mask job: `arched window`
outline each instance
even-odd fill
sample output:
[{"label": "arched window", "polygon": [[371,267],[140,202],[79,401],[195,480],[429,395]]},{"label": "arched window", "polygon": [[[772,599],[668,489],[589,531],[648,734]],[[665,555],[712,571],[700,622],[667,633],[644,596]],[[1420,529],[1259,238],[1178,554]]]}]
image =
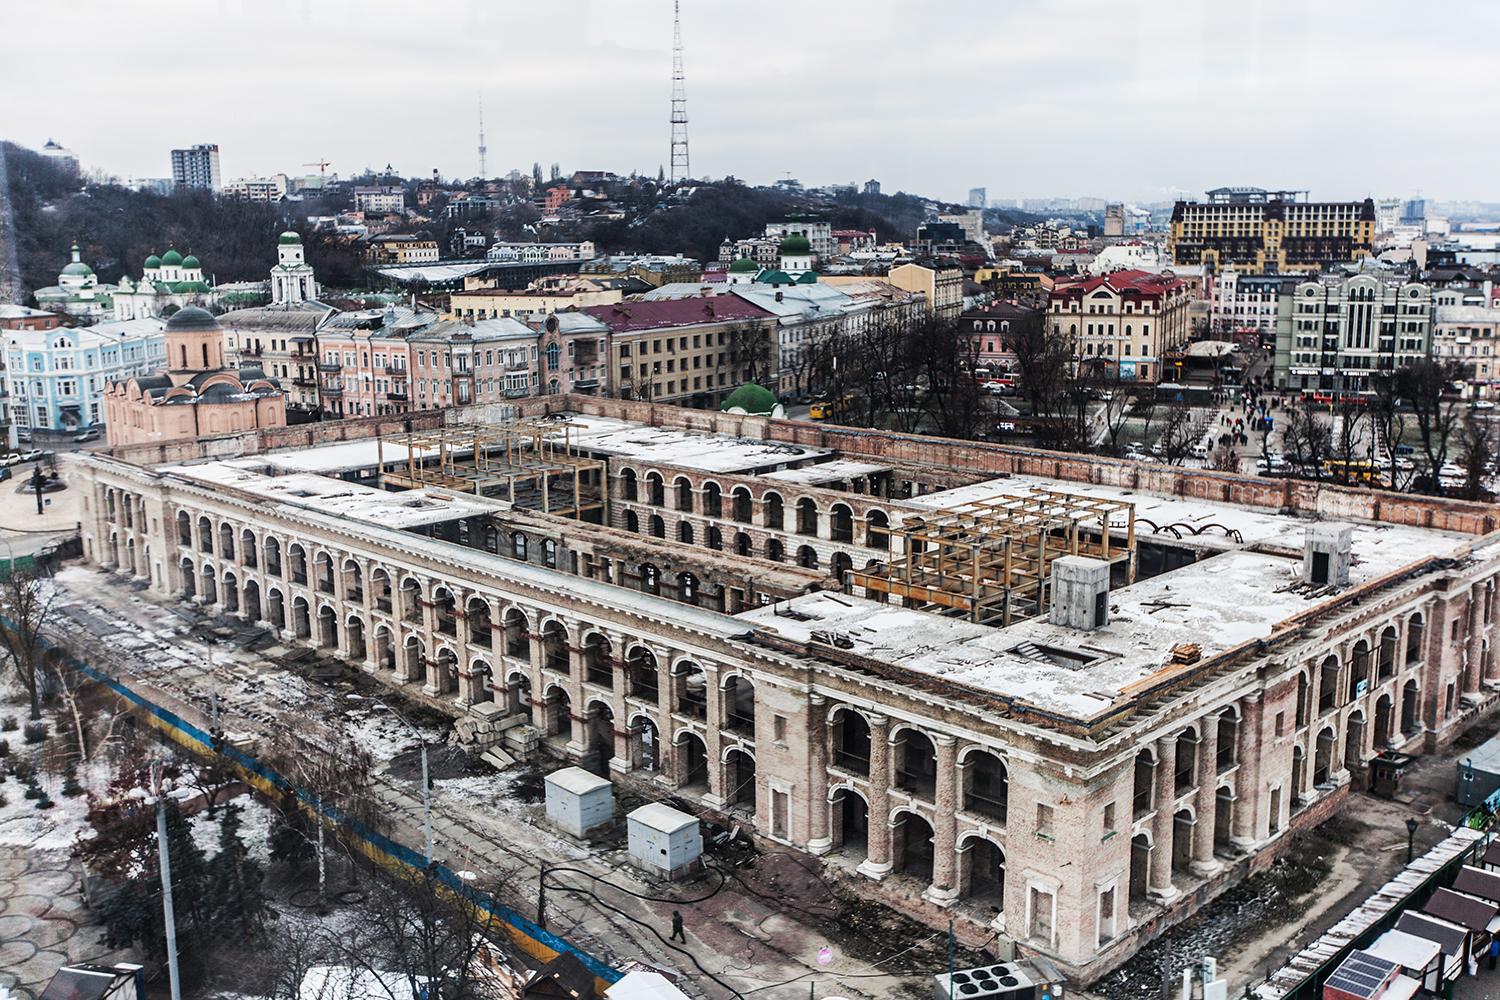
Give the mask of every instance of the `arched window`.
[{"label": "arched window", "polygon": [[679,541],[689,545],[694,544],[694,530],[691,522],[685,520],[679,523],[679,529],[678,533]]},{"label": "arched window", "polygon": [[544,539],[542,546],[543,561],[544,565],[550,568],[556,568],[557,564],[557,547],[555,542],[551,539]]},{"label": "arched window", "polygon": [[560,347],[555,343],[547,345],[546,354],[547,367],[549,371],[558,371],[560,364]]},{"label": "arched window", "polygon": [[525,561],[528,557],[528,541],[526,536],[521,532],[513,532],[511,539],[513,557],[521,561]]}]

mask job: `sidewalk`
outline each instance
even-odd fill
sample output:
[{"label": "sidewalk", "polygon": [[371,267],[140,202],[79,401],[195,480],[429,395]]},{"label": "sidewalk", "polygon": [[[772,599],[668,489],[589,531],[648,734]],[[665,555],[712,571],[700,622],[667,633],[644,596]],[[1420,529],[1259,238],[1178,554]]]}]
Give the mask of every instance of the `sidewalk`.
[{"label": "sidewalk", "polygon": [[[648,881],[626,863],[623,837],[594,850],[550,831],[530,769],[519,766],[500,773],[437,779],[432,799],[435,855],[454,869],[495,877],[511,889],[504,901],[528,917],[535,914],[537,878],[544,865],[580,868],[586,873],[551,876],[547,893],[547,928],[611,964],[638,958],[688,975],[692,991],[717,1000],[731,995],[704,972],[719,977],[736,991],[771,1000],[800,1000],[810,989],[853,997],[887,997],[931,988],[925,973],[946,966],[946,938],[885,909],[861,903],[839,908],[817,862],[792,853],[760,856],[716,892],[712,874],[676,887]],[[313,683],[277,664],[289,648],[276,643],[252,653],[231,641],[215,641],[211,654],[178,605],[161,604],[90,569],[69,565],[58,574],[58,606],[68,621],[58,627],[84,637],[92,658],[144,695],[158,697],[178,711],[205,716],[210,692],[217,693],[225,729],[272,740],[277,722],[294,717],[300,726],[338,728],[368,747],[383,769],[372,789],[389,807],[392,837],[410,846],[423,844],[420,789],[397,759],[418,745],[373,707],[375,694],[399,704],[399,697],[352,670],[330,684]],[[672,908],[682,909],[690,944],[685,948],[667,942]],[[855,918],[879,925],[875,934],[850,930]],[[893,965],[891,974],[876,965],[901,956]],[[832,949],[826,965],[820,962],[819,949]],[[623,814],[630,797],[619,792]]]}]

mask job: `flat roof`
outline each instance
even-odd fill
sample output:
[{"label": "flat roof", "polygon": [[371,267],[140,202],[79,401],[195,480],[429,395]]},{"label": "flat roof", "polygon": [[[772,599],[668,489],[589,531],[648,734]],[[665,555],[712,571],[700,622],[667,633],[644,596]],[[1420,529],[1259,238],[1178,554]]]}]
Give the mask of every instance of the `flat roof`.
[{"label": "flat roof", "polygon": [[778,481],[810,486],[815,486],[894,471],[891,466],[842,459],[764,473],[759,477]]},{"label": "flat roof", "polygon": [[[1075,718],[1090,718],[1106,710],[1146,678],[1175,668],[1171,651],[1177,644],[1196,643],[1204,660],[1247,642],[1269,637],[1286,620],[1323,602],[1320,588],[1301,587],[1301,560],[1241,550],[1215,554],[1192,564],[1109,592],[1109,624],[1090,631],[1052,624],[1044,617],[1025,620],[1003,629],[852,596],[823,592],[805,595],[740,614],[739,619],[784,639],[805,644],[815,631],[836,633],[852,644],[844,648],[857,655],[916,671]],[[1407,554],[1397,546],[1362,566],[1363,575],[1373,578],[1399,566]]]},{"label": "flat roof", "polygon": [[567,424],[571,429],[571,440],[582,450],[623,459],[634,459],[644,463],[673,465],[705,472],[738,473],[770,472],[787,466],[835,456],[834,451],[794,444],[664,427],[658,427],[593,415],[567,414]]},{"label": "flat roof", "polygon": [[[997,496],[1026,496],[1035,488],[1059,490],[1073,495],[1133,504],[1138,540],[1154,534],[1201,549],[1224,551],[1254,546],[1302,552],[1306,528],[1321,521],[1268,508],[1252,508],[1208,500],[1164,495],[1110,485],[1056,480],[1024,475],[1012,475],[911,498],[906,503],[935,509],[958,508]],[[1352,584],[1361,583],[1429,555],[1445,554],[1473,540],[1476,536],[1430,528],[1370,522],[1348,521],[1353,530]],[[1125,524],[1111,522],[1112,531],[1124,532]],[[1173,570],[1169,575],[1176,578],[1183,570]]]},{"label": "flat roof", "polygon": [[1407,969],[1424,972],[1439,956],[1441,949],[1439,943],[1400,930],[1389,930],[1364,950],[1368,953],[1385,959]]},{"label": "flat roof", "polygon": [[286,507],[299,508],[362,523],[400,529],[508,510],[510,504],[469,494],[430,488],[393,492],[310,473],[275,476],[224,461],[172,467],[161,470],[201,484],[240,490]]}]

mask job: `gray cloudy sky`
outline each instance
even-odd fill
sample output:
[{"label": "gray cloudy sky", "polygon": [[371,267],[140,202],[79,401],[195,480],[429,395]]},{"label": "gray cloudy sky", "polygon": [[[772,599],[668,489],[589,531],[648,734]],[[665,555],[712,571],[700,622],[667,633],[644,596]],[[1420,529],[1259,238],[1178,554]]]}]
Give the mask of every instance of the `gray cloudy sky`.
[{"label": "gray cloudy sky", "polygon": [[[693,173],[766,182],[791,174],[809,184],[877,178],[885,185],[956,200],[980,184],[994,197],[1065,195],[1153,200],[1224,184],[1306,188],[1323,197],[1426,194],[1430,197],[1500,198],[1492,183],[1500,140],[1490,108],[1500,3],[1313,0],[1055,0],[682,0]],[[340,174],[391,162],[403,173],[476,174],[476,101],[483,92],[491,173],[532,164],[653,172],[668,156],[671,0],[514,2],[510,0],[212,0],[174,5],[126,0],[2,0],[0,36],[7,39],[0,128],[6,138],[36,147],[52,136],[77,152],[86,166],[125,176],[163,176],[171,146],[218,142],[225,177],[288,171],[326,156]]]}]

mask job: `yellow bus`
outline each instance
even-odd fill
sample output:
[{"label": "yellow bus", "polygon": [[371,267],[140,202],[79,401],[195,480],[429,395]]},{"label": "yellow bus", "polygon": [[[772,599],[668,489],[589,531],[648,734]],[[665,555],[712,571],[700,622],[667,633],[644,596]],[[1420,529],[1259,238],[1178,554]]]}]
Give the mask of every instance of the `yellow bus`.
[{"label": "yellow bus", "polygon": [[1380,473],[1374,462],[1369,460],[1339,460],[1331,459],[1324,462],[1324,470],[1330,477],[1343,481],[1365,484],[1380,482]]},{"label": "yellow bus", "polygon": [[809,418],[815,420],[823,420],[846,413],[854,399],[853,394],[846,394],[835,400],[821,400],[812,403],[809,408]]}]

